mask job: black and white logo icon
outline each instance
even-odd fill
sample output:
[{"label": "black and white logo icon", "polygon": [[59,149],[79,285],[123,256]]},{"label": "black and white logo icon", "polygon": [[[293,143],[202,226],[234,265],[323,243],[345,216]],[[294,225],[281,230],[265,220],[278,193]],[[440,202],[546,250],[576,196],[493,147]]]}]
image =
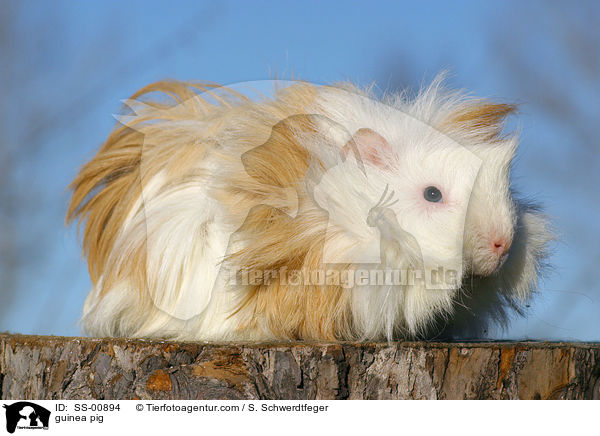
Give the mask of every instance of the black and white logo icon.
[{"label": "black and white logo icon", "polygon": [[14,433],[16,429],[48,429],[50,416],[51,412],[43,407],[31,402],[21,401],[23,402],[17,402],[10,405],[2,405],[6,410],[6,428],[9,433]]}]

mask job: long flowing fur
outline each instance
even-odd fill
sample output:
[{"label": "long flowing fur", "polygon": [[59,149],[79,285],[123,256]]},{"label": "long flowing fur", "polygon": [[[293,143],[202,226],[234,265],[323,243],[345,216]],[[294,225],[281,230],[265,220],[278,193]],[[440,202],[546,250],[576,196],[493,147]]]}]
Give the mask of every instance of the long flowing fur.
[{"label": "long flowing fur", "polygon": [[[510,190],[509,168],[518,142],[516,136],[502,136],[504,120],[515,108],[444,91],[438,79],[414,99],[394,94],[381,99],[348,84],[317,86],[300,82],[277,91],[273,99],[251,100],[229,89],[215,85],[164,81],[146,87],[124,102],[129,109],[94,158],[83,167],[71,185],[73,193],[66,220],[83,224],[83,247],[93,285],[84,307],[83,327],[91,335],[213,340],[364,340],[406,338],[475,334],[490,320],[504,322],[507,309],[518,308],[537,286],[537,278],[551,235],[546,219],[536,209],[516,200]],[[457,272],[457,285],[433,290],[422,284],[358,284],[347,278],[358,268],[432,271],[441,267]],[[486,246],[490,231],[513,243],[504,261],[498,265]],[[452,201],[442,207],[423,203],[422,187],[436,182]],[[302,278],[326,269],[328,278],[308,284]],[[284,277],[290,271],[302,279]],[[245,281],[249,274],[261,280]]]}]

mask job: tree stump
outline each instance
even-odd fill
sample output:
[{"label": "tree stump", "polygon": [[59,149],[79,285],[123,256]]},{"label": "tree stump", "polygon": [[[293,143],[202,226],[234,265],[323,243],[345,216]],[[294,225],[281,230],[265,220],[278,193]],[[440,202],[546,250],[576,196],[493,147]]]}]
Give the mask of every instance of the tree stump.
[{"label": "tree stump", "polygon": [[3,399],[354,399],[600,399],[600,344],[527,342],[440,343],[429,342],[308,344],[304,343],[251,344],[217,344],[139,340],[118,338],[73,338],[0,334],[0,392]]}]

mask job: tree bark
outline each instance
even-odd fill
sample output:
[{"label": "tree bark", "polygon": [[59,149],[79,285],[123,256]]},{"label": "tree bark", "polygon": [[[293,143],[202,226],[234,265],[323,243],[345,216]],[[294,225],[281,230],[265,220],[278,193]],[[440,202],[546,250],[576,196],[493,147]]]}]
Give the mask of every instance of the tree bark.
[{"label": "tree bark", "polygon": [[0,390],[2,399],[456,399],[600,399],[600,344],[567,343],[497,342],[473,343],[435,343],[429,342],[313,344],[296,343],[274,344],[215,344],[117,339],[72,338],[0,334]]}]

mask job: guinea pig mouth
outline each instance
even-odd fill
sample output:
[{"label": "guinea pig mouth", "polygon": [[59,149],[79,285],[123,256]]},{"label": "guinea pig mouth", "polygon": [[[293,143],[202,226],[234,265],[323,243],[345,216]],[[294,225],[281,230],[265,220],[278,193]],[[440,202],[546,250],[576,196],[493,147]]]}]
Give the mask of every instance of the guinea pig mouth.
[{"label": "guinea pig mouth", "polygon": [[505,263],[508,257],[509,253],[505,253],[499,257],[493,254],[488,254],[481,256],[477,259],[473,261],[467,263],[468,268],[471,273],[475,275],[484,277],[493,275],[499,272]]}]

